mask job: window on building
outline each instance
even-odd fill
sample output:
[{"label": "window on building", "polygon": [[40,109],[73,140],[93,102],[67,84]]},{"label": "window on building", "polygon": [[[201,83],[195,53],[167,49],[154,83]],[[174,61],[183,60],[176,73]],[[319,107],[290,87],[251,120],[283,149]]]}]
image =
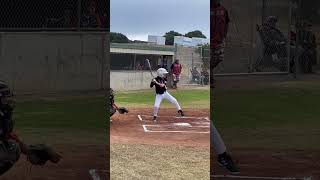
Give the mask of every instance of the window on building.
[{"label": "window on building", "polygon": [[110,58],[111,56],[111,64],[110,69],[113,70],[133,70],[134,68],[134,54],[125,54],[111,53]]}]

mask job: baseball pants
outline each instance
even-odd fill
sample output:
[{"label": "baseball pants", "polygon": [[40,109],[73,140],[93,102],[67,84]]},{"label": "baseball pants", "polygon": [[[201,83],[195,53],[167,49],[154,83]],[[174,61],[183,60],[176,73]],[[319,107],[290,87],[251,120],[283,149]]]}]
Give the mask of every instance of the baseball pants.
[{"label": "baseball pants", "polygon": [[210,124],[210,139],[211,143],[210,144],[214,147],[209,149],[214,149],[216,154],[218,155],[223,153],[226,152],[226,147],[223,140],[222,139],[219,133],[213,123],[212,121]]},{"label": "baseball pants", "polygon": [[154,107],[154,111],[153,115],[156,116],[157,116],[158,111],[160,107],[162,100],[165,99],[169,101],[170,102],[175,105],[177,110],[181,110],[181,108],[177,100],[171,95],[166,91],[166,92],[163,93],[165,94],[156,94],[155,102]]}]

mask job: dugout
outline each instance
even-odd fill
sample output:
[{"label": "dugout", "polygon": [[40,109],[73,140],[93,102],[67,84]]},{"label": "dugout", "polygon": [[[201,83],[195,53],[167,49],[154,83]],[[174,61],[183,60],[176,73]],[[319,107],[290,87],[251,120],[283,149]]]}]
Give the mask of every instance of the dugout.
[{"label": "dugout", "polygon": [[175,56],[175,46],[170,46],[158,45],[143,43],[110,43],[110,56],[111,60],[110,67],[110,84],[112,88],[119,90],[129,90],[144,89],[148,88],[149,83],[152,78],[150,72],[146,59],[150,59],[151,68],[155,76],[156,74],[156,70],[161,67],[165,68],[169,71],[171,65]]}]

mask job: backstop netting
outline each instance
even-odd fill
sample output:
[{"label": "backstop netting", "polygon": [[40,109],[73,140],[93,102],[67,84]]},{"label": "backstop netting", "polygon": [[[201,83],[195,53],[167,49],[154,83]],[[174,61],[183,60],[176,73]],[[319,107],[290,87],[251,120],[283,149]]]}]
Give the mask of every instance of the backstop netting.
[{"label": "backstop netting", "polygon": [[[286,73],[290,72],[290,62],[292,59],[292,47],[290,47],[290,31],[294,31],[292,24],[293,24],[293,6],[290,0],[279,1],[275,0],[225,0],[221,2],[229,12],[230,19],[228,37],[227,35],[225,50],[225,60],[219,64],[214,73],[218,75],[237,74],[251,74],[260,73],[264,74],[275,73]],[[277,21],[274,29],[273,29],[266,25],[270,23],[274,17]]]}]

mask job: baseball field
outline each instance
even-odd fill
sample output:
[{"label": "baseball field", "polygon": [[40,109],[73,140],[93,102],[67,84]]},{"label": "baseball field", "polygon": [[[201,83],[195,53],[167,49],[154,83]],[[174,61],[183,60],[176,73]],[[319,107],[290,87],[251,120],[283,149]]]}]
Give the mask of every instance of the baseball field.
[{"label": "baseball field", "polygon": [[[263,179],[263,177],[270,177],[268,179],[282,179],[289,177],[301,179],[309,177],[314,177],[311,179],[320,179],[320,146],[319,142],[320,136],[319,130],[320,126],[319,116],[320,112],[320,75],[308,75],[294,79],[288,76],[256,77],[224,77],[217,78],[217,87],[214,92],[214,121],[218,129],[222,135],[229,151],[231,152],[240,169],[242,176],[246,179]],[[227,174],[216,163],[213,158],[211,165],[214,171],[215,179],[230,179],[232,178],[218,178]],[[240,177],[233,177],[232,179],[240,179]]]},{"label": "baseball field", "polygon": [[152,115],[154,100],[154,90],[122,92],[116,92],[116,96],[115,101],[118,106],[123,106],[129,108],[129,113],[125,115],[117,114],[112,117],[111,130],[111,170],[111,179],[209,179],[209,118],[209,96],[210,92],[208,87],[187,87],[176,90],[168,90],[179,102],[185,112],[185,118],[177,117],[175,106],[165,101],[163,101],[159,111],[157,124],[152,121]]},{"label": "baseball field", "polygon": [[13,117],[15,121],[15,130],[20,137],[28,144],[33,144],[44,143],[49,145],[59,152],[62,156],[62,160],[57,164],[53,164],[49,162],[44,167],[32,166],[26,161],[25,156],[21,156],[19,162],[0,179],[7,180],[29,180],[50,180],[55,179],[59,180],[63,179],[74,180],[85,180],[92,179],[89,170],[94,169],[99,173],[100,177],[105,179],[106,175],[106,146],[109,142],[106,136],[107,122],[103,117],[105,116],[105,99],[103,93],[80,94],[78,95],[68,95],[32,96],[28,95],[16,97],[16,108]]}]

